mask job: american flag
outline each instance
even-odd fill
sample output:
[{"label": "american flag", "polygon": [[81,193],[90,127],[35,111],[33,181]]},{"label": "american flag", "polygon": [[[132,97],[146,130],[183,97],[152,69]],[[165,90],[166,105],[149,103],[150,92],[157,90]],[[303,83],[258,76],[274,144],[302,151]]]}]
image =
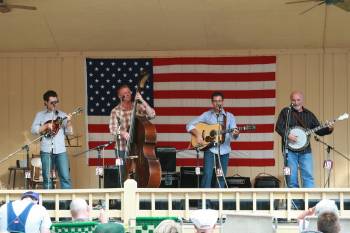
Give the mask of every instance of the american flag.
[{"label": "american flag", "polygon": [[[142,70],[146,70],[150,75],[144,90],[141,94],[148,103],[155,108],[156,117],[152,122],[157,128],[157,147],[174,147],[178,150],[176,166],[196,166],[196,151],[189,149],[190,134],[186,132],[185,125],[191,120],[210,108],[211,104],[210,98],[213,91],[221,91],[225,97],[224,108],[235,115],[238,126],[252,124],[256,125],[256,130],[252,131],[242,132],[238,140],[231,143],[233,150],[230,155],[229,166],[274,166],[273,143],[275,105],[275,84],[276,56],[253,56],[251,57],[212,57],[178,58],[132,59],[86,59],[86,66],[87,82],[88,142],[89,149],[104,144],[113,139],[109,132],[108,124],[110,111],[119,103],[116,92],[119,85],[128,84],[134,93],[139,79],[139,75]],[[115,164],[114,146],[112,145],[106,148],[103,154],[103,161],[98,159],[96,152],[90,152],[88,164],[92,166],[104,164],[111,165]],[[202,155],[200,155],[200,163],[202,163]]]}]

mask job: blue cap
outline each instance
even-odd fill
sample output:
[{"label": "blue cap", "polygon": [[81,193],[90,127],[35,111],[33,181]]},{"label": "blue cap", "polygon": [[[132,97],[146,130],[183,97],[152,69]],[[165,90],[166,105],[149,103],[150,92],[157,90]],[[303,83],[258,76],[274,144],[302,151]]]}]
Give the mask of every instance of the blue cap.
[{"label": "blue cap", "polygon": [[37,200],[37,203],[39,203],[39,194],[35,192],[31,191],[27,191],[29,192],[25,192],[22,196],[21,199],[28,197],[33,198],[31,199]]}]

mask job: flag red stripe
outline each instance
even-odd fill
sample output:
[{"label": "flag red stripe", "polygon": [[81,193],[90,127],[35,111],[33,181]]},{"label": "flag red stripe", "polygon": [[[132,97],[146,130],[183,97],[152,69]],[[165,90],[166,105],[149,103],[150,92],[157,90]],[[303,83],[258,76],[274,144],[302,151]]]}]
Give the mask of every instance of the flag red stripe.
[{"label": "flag red stripe", "polygon": [[275,81],[275,72],[267,72],[265,73],[174,73],[154,74],[153,79],[154,77],[154,82],[237,82],[260,81]]},{"label": "flag red stripe", "polygon": [[[186,133],[186,125],[184,124],[155,124],[157,132],[158,133]],[[254,126],[256,126],[256,130],[242,131],[242,133],[269,133],[274,131],[274,125],[272,124],[259,124]],[[238,124],[238,127],[241,127],[245,125]]]},{"label": "flag red stripe", "polygon": [[[197,99],[206,99],[210,98],[210,97],[213,92],[212,90],[154,90],[154,98],[157,99],[186,99],[190,98]],[[222,90],[224,91],[220,91],[225,97],[227,99],[231,98],[236,99],[240,99],[263,98],[275,98],[275,90]]]},{"label": "flag red stripe", "polygon": [[[231,158],[230,160],[229,158],[229,166],[275,166],[275,162],[274,159],[235,159]],[[113,158],[97,159],[99,158],[91,158],[90,157],[88,166],[102,166],[108,164],[115,164],[115,159]],[[197,160],[193,158],[185,159],[187,158],[177,158],[176,161],[176,166],[196,166],[197,164]],[[203,164],[203,159],[199,159],[199,163],[201,167]]]},{"label": "flag red stripe", "polygon": [[[239,141],[235,142],[231,142],[231,147],[235,150],[273,150],[273,142],[271,141],[264,141],[260,142],[258,141],[250,142],[246,142]],[[162,141],[158,141],[157,144],[158,147],[174,147],[179,150],[190,148],[190,142],[184,141],[174,142],[172,141],[168,142]],[[89,141],[88,144],[89,145],[89,149],[94,148],[100,145],[106,144],[108,142],[106,141]],[[114,145],[111,145],[104,149],[112,150],[114,149]]]},{"label": "flag red stripe", "polygon": [[[208,110],[208,108],[206,107],[156,107],[155,109],[157,116],[198,116],[202,114],[204,112]],[[225,111],[230,112],[231,112],[236,116],[255,116],[270,115],[274,115],[275,113],[275,108],[273,107],[231,107],[229,108],[225,108]]]},{"label": "flag red stripe", "polygon": [[88,132],[91,133],[107,133],[111,132],[109,130],[109,125],[107,124],[88,124]]},{"label": "flag red stripe", "polygon": [[249,57],[195,57],[173,58],[157,58],[153,59],[153,66],[177,65],[186,64],[191,64],[196,65],[194,64],[213,65],[248,65],[263,64],[267,64],[276,63],[276,57],[274,56],[253,56]]}]

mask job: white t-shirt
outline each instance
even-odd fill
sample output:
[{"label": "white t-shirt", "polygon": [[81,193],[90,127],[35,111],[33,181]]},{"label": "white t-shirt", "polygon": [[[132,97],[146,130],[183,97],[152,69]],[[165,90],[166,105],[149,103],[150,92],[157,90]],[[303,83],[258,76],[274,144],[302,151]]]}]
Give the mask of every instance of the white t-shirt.
[{"label": "white t-shirt", "polygon": [[[48,230],[52,224],[49,215],[47,211],[43,206],[34,204],[28,215],[28,217],[25,226],[25,232],[36,233],[40,233],[42,229],[43,230]],[[22,200],[17,200],[12,203],[14,211],[17,216],[32,202],[30,198],[26,198]],[[0,207],[0,233],[7,232],[7,204],[5,204]]]}]

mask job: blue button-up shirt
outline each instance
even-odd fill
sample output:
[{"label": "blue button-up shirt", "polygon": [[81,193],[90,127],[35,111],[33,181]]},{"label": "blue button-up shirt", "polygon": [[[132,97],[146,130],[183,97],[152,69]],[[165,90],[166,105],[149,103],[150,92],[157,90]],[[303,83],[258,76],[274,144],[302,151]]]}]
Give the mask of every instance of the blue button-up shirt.
[{"label": "blue button-up shirt", "polygon": [[[51,150],[53,150],[53,154],[57,154],[61,153],[66,152],[65,141],[65,135],[71,135],[73,132],[69,130],[70,129],[66,127],[67,125],[67,120],[65,119],[62,124],[62,126],[59,130],[57,134],[51,138],[52,137],[46,137],[44,136],[41,140],[41,149],[40,149],[42,152],[51,153]],[[58,117],[63,118],[67,116],[67,114],[63,112],[58,110],[54,111],[54,113],[51,111],[45,110],[37,113],[33,122],[31,129],[32,134],[36,135],[40,135],[39,130],[39,128],[43,125],[48,121],[54,119],[54,121]]]},{"label": "blue button-up shirt", "polygon": [[[223,120],[224,114],[226,117],[226,129],[232,129],[237,127],[235,118],[233,114],[222,110],[222,115],[221,113],[218,120],[216,114],[214,110],[212,109],[206,112],[205,112],[198,117],[190,121],[186,126],[186,130],[189,132],[193,129],[194,129],[196,124],[198,123],[217,124],[219,119],[219,122],[219,123],[223,125]],[[220,146],[220,154],[225,154],[230,153],[231,149],[230,145],[231,139],[233,139],[234,138],[232,134],[233,133],[227,133],[225,136],[225,141]],[[211,147],[210,150],[213,153],[218,154],[218,150],[217,147]]]}]

